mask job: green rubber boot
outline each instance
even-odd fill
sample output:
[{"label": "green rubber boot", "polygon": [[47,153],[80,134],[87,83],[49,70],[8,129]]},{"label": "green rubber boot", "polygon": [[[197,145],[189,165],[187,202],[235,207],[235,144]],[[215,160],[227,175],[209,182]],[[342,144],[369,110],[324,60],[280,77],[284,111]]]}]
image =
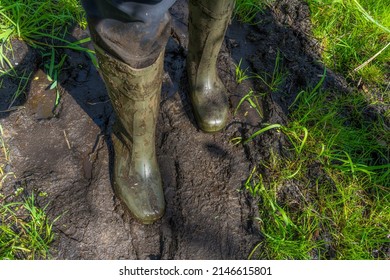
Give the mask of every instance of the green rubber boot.
[{"label": "green rubber boot", "polygon": [[200,128],[205,132],[216,132],[222,130],[225,126],[227,121],[229,105],[227,93],[226,89],[217,74],[217,58],[222,45],[225,33],[230,20],[234,5],[235,0],[220,0],[216,1],[196,0],[189,0],[189,41],[187,61],[187,70],[190,87],[190,96],[193,107],[195,117]]},{"label": "green rubber boot", "polygon": [[150,66],[140,69],[136,69],[106,53],[103,49],[95,45],[96,52],[104,81],[117,116],[112,138],[114,149],[113,187],[117,195],[126,205],[134,217],[141,223],[150,224],[162,217],[164,213],[165,203],[160,173],[155,150],[155,131],[159,108],[163,69],[164,51],[162,51],[156,61]]}]

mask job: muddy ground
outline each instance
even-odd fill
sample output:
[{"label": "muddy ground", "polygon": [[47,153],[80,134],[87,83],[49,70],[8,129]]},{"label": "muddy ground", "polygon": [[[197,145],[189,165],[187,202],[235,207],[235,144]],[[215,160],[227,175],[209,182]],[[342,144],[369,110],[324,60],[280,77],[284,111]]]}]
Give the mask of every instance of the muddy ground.
[{"label": "muddy ground", "polygon": [[[299,91],[317,83],[325,70],[319,60],[319,47],[311,36],[311,30],[308,6],[301,0],[281,0],[258,17],[259,23],[255,25],[246,25],[234,20],[229,28],[219,60],[219,72],[230,93],[231,115],[227,128],[218,134],[203,134],[196,126],[187,95],[188,89],[185,71],[185,61],[187,49],[187,1],[179,0],[171,10],[173,18],[172,37],[167,45],[161,107],[157,131],[157,148],[167,205],[165,217],[153,225],[141,225],[132,218],[114,194],[110,182],[110,168],[112,161],[110,134],[114,116],[102,79],[86,54],[66,49],[62,50],[67,56],[59,81],[61,92],[61,102],[53,113],[54,92],[42,71],[43,65],[42,53],[18,41],[14,42],[14,56],[11,61],[18,73],[32,73],[26,88],[28,93],[15,101],[9,112],[10,96],[18,86],[19,81],[10,77],[4,78],[0,92],[1,122],[10,151],[11,160],[8,169],[16,173],[16,179],[6,184],[3,191],[10,192],[21,186],[28,194],[42,192],[48,196],[39,198],[40,205],[49,204],[47,210],[51,219],[60,216],[54,227],[56,237],[51,253],[53,259],[246,259],[255,245],[263,239],[256,222],[258,204],[243,189],[243,185],[255,164],[268,159],[271,150],[281,151],[287,143],[275,130],[267,133],[247,145],[234,146],[230,141],[233,137],[249,135],[264,123],[286,124],[289,106]],[[251,88],[264,92],[264,85],[247,82],[238,85],[235,81],[235,65],[242,59],[242,67],[259,74],[272,73],[279,49],[283,66],[288,72],[278,93],[268,94],[261,99],[263,118],[245,104],[234,117],[233,112],[239,101]],[[329,71],[324,86],[346,90],[344,81]],[[76,27],[69,39],[75,41],[89,36],[87,32]]]}]

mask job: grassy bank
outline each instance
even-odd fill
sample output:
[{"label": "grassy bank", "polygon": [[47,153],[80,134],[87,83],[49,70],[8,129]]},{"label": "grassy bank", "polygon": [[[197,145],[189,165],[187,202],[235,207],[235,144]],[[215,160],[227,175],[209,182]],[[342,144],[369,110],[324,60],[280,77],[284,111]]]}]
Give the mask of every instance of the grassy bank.
[{"label": "grassy bank", "polygon": [[[373,123],[364,117],[365,98],[357,92],[351,95],[340,95],[330,92],[322,92],[318,89],[314,91],[309,90],[301,92],[296,101],[296,107],[287,126],[273,126],[289,138],[291,145],[288,159],[275,154],[268,162],[259,162],[259,168],[272,176],[263,177],[261,172],[253,171],[246,183],[246,188],[259,202],[260,211],[258,221],[265,239],[253,253],[253,257],[273,259],[388,259],[390,236],[390,203],[389,180],[390,172],[388,140],[389,135],[381,121]],[[351,114],[346,112],[351,109]]]},{"label": "grassy bank", "polygon": [[[383,0],[346,0],[342,1],[324,0],[308,1],[312,14],[312,20],[314,27],[314,36],[319,39],[323,52],[323,61],[327,66],[336,71],[341,73],[352,81],[357,86],[359,81],[383,91],[389,88],[389,66],[388,64],[390,56],[390,7],[387,1]],[[390,102],[389,95],[381,95],[373,100],[373,102]]]},{"label": "grassy bank", "polygon": [[[243,142],[252,140],[269,130],[277,130],[289,139],[291,147],[285,147],[290,157],[281,157],[275,152],[268,162],[259,162],[257,167],[248,178],[245,187],[259,202],[260,211],[258,221],[265,240],[254,249],[249,258],[287,259],[389,259],[390,241],[390,194],[389,187],[390,169],[389,130],[385,123],[388,111],[383,115],[375,114],[374,118],[367,118],[367,107],[389,104],[389,79],[388,72],[389,50],[387,46],[390,40],[388,29],[383,23],[389,23],[389,6],[383,1],[307,1],[311,10],[314,36],[321,42],[323,61],[329,68],[345,76],[354,90],[349,94],[321,90],[321,79],[317,86],[301,91],[291,106],[288,125],[271,124],[260,129],[247,139],[237,139]],[[269,87],[269,95],[278,88]],[[280,62],[275,61],[276,70]],[[245,14],[244,8],[239,14]],[[250,16],[254,10],[248,10]],[[260,1],[250,1],[256,4]]]}]

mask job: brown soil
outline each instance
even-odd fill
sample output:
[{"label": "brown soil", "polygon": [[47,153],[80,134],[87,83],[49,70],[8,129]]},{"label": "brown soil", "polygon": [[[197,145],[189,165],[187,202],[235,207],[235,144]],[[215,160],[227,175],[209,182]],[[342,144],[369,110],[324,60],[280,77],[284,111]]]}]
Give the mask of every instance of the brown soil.
[{"label": "brown soil", "polygon": [[[229,141],[234,137],[248,135],[263,123],[286,123],[289,106],[300,90],[316,84],[324,71],[316,51],[316,42],[311,38],[309,9],[303,1],[278,0],[274,7],[258,17],[258,25],[246,25],[234,20],[229,28],[219,61],[220,76],[229,90],[232,114],[227,128],[221,133],[205,134],[197,129],[187,96],[188,89],[185,71],[185,60],[187,48],[187,4],[185,0],[179,0],[172,9],[174,34],[167,45],[164,82],[158,128],[157,152],[163,178],[167,208],[164,218],[151,226],[140,225],[128,213],[114,194],[110,182],[110,168],[112,160],[110,133],[114,116],[102,79],[86,54],[66,49],[67,58],[60,76],[61,102],[53,113],[53,92],[48,89],[49,83],[42,72],[42,54],[17,40],[13,45],[15,57],[11,60],[19,74],[32,72],[26,98],[20,98],[12,105],[19,110],[1,113],[1,124],[4,128],[11,155],[10,169],[16,173],[17,180],[8,183],[3,190],[10,192],[21,185],[27,193],[46,192],[48,197],[38,199],[41,205],[49,204],[47,210],[51,218],[60,217],[55,226],[56,239],[52,246],[51,254],[54,259],[246,259],[253,248],[262,238],[256,223],[257,204],[243,189],[243,184],[255,164],[268,159],[271,150],[281,151],[286,142],[280,135],[272,131],[245,146],[235,146]],[[239,101],[251,87],[261,91],[263,86],[247,82],[236,85],[234,73],[235,65],[242,57],[243,67],[258,73],[272,73],[278,50],[282,56],[283,66],[289,73],[278,92],[262,98],[263,116],[262,120],[251,108],[243,106],[235,117],[233,112]],[[7,76],[0,91],[0,110],[7,110],[10,103],[10,95],[18,86],[18,81]],[[345,83],[329,71],[324,87],[345,88]],[[75,28],[71,40],[78,40],[88,36],[88,32]]]}]

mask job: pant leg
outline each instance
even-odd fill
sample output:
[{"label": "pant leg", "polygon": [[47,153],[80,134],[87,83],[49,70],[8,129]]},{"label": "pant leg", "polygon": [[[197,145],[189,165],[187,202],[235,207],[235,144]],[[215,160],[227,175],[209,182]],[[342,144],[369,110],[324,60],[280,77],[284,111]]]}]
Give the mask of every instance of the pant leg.
[{"label": "pant leg", "polygon": [[136,68],[142,68],[148,66],[154,62],[164,48],[170,34],[170,16],[168,10],[176,0],[134,0],[130,1],[122,0],[81,0],[82,4],[86,12],[90,31],[93,41],[111,55]]}]

